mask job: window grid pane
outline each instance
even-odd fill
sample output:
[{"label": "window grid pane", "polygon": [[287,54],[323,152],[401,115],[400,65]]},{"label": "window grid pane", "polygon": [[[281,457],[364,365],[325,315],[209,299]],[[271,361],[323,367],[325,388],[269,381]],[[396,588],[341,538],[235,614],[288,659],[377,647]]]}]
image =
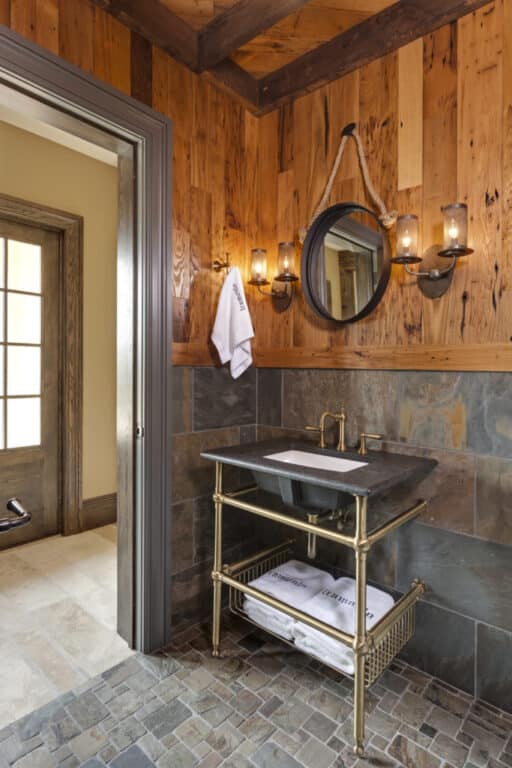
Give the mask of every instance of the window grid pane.
[{"label": "window grid pane", "polygon": [[[0,238],[0,288],[0,339],[0,451],[19,448],[40,446],[41,442],[41,418],[42,404],[41,400],[42,314],[42,255],[40,246]],[[9,374],[9,362],[13,369]]]},{"label": "window grid pane", "polygon": [[41,444],[41,398],[7,398],[7,449],[37,446]]},{"label": "window grid pane", "polygon": [[7,289],[40,294],[41,292],[41,246],[9,239],[8,246]]}]

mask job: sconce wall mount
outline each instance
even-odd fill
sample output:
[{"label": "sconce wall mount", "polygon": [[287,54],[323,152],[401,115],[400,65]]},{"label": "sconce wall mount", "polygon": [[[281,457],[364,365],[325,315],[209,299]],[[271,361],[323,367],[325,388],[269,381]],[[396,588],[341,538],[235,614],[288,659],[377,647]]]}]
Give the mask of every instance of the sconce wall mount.
[{"label": "sconce wall mount", "polygon": [[[419,252],[419,220],[417,216],[410,214],[400,216],[397,221],[396,238],[396,252],[391,262],[404,266],[406,273],[416,278],[418,286],[425,296],[432,299],[441,297],[447,291],[451,284],[455,267],[459,258],[473,253],[472,249],[467,246],[468,223],[468,212],[466,203],[455,203],[441,208],[444,219],[444,241],[443,246],[437,244],[430,247],[420,257]],[[418,269],[411,269],[411,265],[420,263],[424,261],[424,268]],[[442,263],[449,259],[452,261],[446,266]]]},{"label": "sconce wall mount", "polygon": [[[295,272],[295,244],[290,242],[279,243],[278,262],[278,275],[270,282],[267,278],[267,253],[265,249],[256,248],[251,251],[251,278],[248,283],[256,287],[261,294],[271,298],[275,309],[280,312],[285,311],[290,305],[294,296],[294,283],[299,279]],[[264,286],[271,286],[269,290],[264,290]]]}]

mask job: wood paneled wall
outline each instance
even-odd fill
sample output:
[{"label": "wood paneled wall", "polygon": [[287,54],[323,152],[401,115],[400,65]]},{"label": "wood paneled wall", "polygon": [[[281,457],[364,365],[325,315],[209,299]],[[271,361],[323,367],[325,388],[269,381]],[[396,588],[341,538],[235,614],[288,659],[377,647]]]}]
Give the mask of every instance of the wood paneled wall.
[{"label": "wood paneled wall", "polygon": [[[261,118],[255,118],[229,96],[175,62],[87,0],[0,0],[0,22],[169,116],[174,122],[174,344],[173,357],[178,364],[210,364],[216,360],[208,340],[222,278],[210,269],[213,259],[227,255],[248,276],[250,248],[267,247],[272,275],[279,241],[296,238],[299,228],[306,225],[321,193],[338,145],[339,131],[348,122],[357,121],[364,141],[373,180],[388,207],[421,215],[424,247],[441,239],[441,205],[458,198],[470,205],[470,238],[476,253],[458,265],[450,291],[439,301],[426,300],[400,267],[395,267],[384,301],[369,318],[346,328],[333,327],[311,313],[300,292],[290,312],[276,313],[269,301],[247,286],[256,334],[255,352],[257,364],[278,366],[481,369],[512,369],[512,0],[497,0],[451,25]],[[366,201],[353,146],[349,148],[333,191],[332,202],[346,200]]]}]

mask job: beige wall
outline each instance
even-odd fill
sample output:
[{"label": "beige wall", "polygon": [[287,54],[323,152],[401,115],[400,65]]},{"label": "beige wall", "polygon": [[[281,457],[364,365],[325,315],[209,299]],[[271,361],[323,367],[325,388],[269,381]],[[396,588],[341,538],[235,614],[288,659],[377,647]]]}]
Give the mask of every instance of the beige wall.
[{"label": "beige wall", "polygon": [[84,341],[83,456],[83,495],[84,499],[116,492],[115,402],[116,398],[115,340],[117,211],[117,169],[111,166],[5,123],[0,123],[0,192],[77,214],[84,218]]}]

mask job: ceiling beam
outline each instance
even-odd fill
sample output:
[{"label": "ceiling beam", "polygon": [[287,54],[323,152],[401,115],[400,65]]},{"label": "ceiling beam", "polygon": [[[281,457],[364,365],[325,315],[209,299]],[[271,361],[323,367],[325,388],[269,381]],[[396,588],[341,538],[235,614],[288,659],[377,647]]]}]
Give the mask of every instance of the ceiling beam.
[{"label": "ceiling beam", "polygon": [[197,32],[178,16],[156,0],[91,0],[94,4],[105,10],[121,21],[127,26],[172,56],[178,61],[197,73],[199,66],[199,45]]},{"label": "ceiling beam", "polygon": [[215,17],[199,32],[199,65],[201,70],[211,69],[262,32],[304,6],[309,0],[240,0],[235,5]]},{"label": "ceiling beam", "polygon": [[339,78],[364,65],[475,10],[489,2],[489,0],[401,0],[397,2],[281,68],[259,80],[259,114],[263,114],[277,107],[280,103],[308,92],[321,85]]},{"label": "ceiling beam", "polygon": [[213,83],[229,93],[238,97],[248,109],[254,113],[258,112],[259,100],[259,90],[258,81],[236,63],[230,59],[226,59],[209,70],[204,73],[204,77],[213,82]]}]

